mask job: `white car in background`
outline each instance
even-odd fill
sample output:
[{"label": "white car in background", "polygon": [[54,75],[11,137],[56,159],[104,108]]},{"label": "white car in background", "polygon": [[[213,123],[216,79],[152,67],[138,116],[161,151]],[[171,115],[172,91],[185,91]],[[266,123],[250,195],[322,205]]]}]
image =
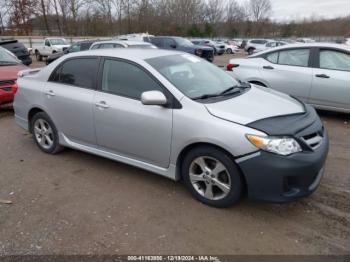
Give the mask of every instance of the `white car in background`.
[{"label": "white car in background", "polygon": [[157,49],[157,47],[152,44],[147,42],[138,41],[134,41],[114,40],[108,40],[106,41],[102,41],[93,43],[90,48],[90,50],[99,49],[105,49],[124,48],[129,48],[148,49]]},{"label": "white car in background", "polygon": [[229,54],[233,54],[238,52],[239,50],[239,46],[235,44],[231,41],[226,41],[224,42],[226,53]]},{"label": "white car in background", "polygon": [[347,38],[345,43],[346,45],[350,45],[350,38]]},{"label": "white car in background", "polygon": [[268,42],[273,42],[273,40],[261,39],[253,39],[248,41],[245,47],[245,51],[250,55],[258,51],[255,50],[264,50],[266,48],[266,44],[270,43]]},{"label": "white car in background", "polygon": [[233,76],[238,80],[245,82],[249,82],[277,90],[291,95],[320,109],[350,113],[350,48],[344,45],[323,43],[312,43],[308,44],[297,44],[279,47],[256,54],[244,59],[231,59],[227,67],[228,71],[232,71]]}]

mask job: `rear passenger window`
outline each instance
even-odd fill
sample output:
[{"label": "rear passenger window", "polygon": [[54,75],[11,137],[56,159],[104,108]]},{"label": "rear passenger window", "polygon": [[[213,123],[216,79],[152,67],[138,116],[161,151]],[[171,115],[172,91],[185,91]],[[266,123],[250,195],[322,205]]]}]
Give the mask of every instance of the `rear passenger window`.
[{"label": "rear passenger window", "polygon": [[163,45],[163,39],[159,38],[151,38],[151,43],[158,47],[162,47]]},{"label": "rear passenger window", "polygon": [[332,50],[321,50],[320,53],[320,68],[324,69],[339,70],[346,71],[350,71],[350,55],[340,52]]},{"label": "rear passenger window", "polygon": [[91,89],[93,89],[95,85],[95,79],[98,69],[98,58],[75,58],[77,59],[72,59],[65,62],[57,68],[54,72],[50,77],[49,81],[81,87]]},{"label": "rear passenger window", "polygon": [[134,99],[140,100],[143,92],[156,90],[163,91],[162,87],[150,76],[143,70],[136,66],[126,62],[115,60],[107,59],[104,64],[103,72],[102,87],[102,91]]},{"label": "rear passenger window", "polygon": [[293,49],[292,50],[288,50],[282,51],[279,52],[278,64],[285,65],[298,66],[307,67],[309,62],[310,49]]}]

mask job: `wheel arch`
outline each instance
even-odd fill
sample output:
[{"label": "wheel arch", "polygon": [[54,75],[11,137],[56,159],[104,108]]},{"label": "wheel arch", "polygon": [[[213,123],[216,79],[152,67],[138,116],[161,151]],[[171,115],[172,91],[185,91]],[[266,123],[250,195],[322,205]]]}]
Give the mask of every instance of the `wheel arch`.
[{"label": "wheel arch", "polygon": [[28,113],[27,120],[28,118],[28,127],[30,133],[32,128],[31,124],[32,120],[32,119],[37,113],[44,112],[46,113],[42,108],[38,107],[34,107],[30,109]]}]

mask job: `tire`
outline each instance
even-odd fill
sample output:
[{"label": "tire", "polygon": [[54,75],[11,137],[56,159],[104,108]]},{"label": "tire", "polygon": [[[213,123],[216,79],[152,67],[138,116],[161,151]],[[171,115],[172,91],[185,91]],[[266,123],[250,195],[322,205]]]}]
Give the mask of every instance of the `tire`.
[{"label": "tire", "polygon": [[[185,185],[195,198],[201,202],[207,205],[219,208],[223,208],[231,206],[239,201],[241,198],[244,187],[244,184],[240,172],[231,157],[223,151],[214,147],[206,146],[201,146],[190,151],[183,159],[181,170],[181,174]],[[204,168],[206,171],[202,172]]]},{"label": "tire", "polygon": [[42,61],[42,57],[43,59],[42,54],[41,56],[38,50],[35,51],[36,60],[38,61]]},{"label": "tire", "polygon": [[254,48],[249,48],[248,50],[248,54],[251,55],[254,53]]},{"label": "tire", "polygon": [[35,114],[31,120],[30,130],[33,135],[33,138],[39,149],[48,154],[56,154],[63,150],[63,147],[59,143],[59,139],[58,135],[57,130],[54,124],[47,114],[43,112],[38,112],[40,113]]},{"label": "tire", "polygon": [[226,54],[232,54],[233,52],[231,48],[230,48],[229,49],[228,48],[226,52],[228,53]]}]

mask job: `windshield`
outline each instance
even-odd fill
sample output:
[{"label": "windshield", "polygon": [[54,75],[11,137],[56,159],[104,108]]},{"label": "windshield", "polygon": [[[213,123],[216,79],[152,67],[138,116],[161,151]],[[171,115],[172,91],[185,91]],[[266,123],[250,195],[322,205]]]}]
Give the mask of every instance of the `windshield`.
[{"label": "windshield", "polygon": [[51,46],[52,45],[67,45],[67,42],[63,39],[50,39]]},{"label": "windshield", "polygon": [[0,48],[0,65],[14,65],[19,64],[19,62],[15,56],[11,53],[5,49],[1,47]]},{"label": "windshield", "polygon": [[177,41],[178,45],[183,46],[193,46],[193,43],[187,39],[181,38],[176,38],[176,43]]},{"label": "windshield", "polygon": [[181,55],[175,55],[159,57],[145,60],[150,65],[166,78],[183,93],[190,98],[193,99],[201,98],[206,99],[206,96],[216,96],[226,91],[231,88],[240,86],[239,84],[235,79],[218,67],[204,60],[188,54],[183,54]]}]

